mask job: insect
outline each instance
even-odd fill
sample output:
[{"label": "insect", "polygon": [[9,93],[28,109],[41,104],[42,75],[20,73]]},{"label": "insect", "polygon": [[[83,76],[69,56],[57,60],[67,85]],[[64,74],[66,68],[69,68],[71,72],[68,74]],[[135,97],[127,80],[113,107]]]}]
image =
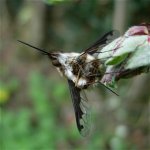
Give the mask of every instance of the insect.
[{"label": "insect", "polygon": [[[118,36],[118,32],[115,31],[117,30],[112,30],[97,40],[93,45],[86,49],[81,53],[69,52],[71,53],[55,52],[47,52],[46,50],[38,48],[22,41],[18,40],[20,42],[41,52],[46,55],[51,59],[52,63],[62,75],[66,77],[68,81],[70,91],[74,109],[77,127],[82,136],[88,135],[90,130],[89,123],[89,115],[87,103],[88,102],[86,97],[83,91],[89,87],[90,86],[96,83],[100,83],[103,85],[100,81],[102,77],[103,73],[101,72],[100,68],[103,64],[102,65],[101,60],[97,59],[97,55],[101,53],[100,50],[102,47],[109,43]],[[104,84],[105,88],[109,88],[105,86]],[[113,92],[111,89],[110,90]]]}]

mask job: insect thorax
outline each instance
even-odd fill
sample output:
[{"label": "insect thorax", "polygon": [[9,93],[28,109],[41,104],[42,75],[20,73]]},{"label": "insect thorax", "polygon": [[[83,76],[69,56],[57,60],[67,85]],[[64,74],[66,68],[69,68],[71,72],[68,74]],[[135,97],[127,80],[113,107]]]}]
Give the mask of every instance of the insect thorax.
[{"label": "insect thorax", "polygon": [[53,59],[52,62],[54,66],[56,66],[59,71],[60,72],[69,79],[73,81],[77,87],[82,88],[86,88],[90,85],[95,83],[98,78],[100,78],[100,70],[99,72],[100,61],[98,60],[94,57],[93,56],[86,53],[85,54],[73,53],[59,53],[58,57],[55,57],[54,61]]}]

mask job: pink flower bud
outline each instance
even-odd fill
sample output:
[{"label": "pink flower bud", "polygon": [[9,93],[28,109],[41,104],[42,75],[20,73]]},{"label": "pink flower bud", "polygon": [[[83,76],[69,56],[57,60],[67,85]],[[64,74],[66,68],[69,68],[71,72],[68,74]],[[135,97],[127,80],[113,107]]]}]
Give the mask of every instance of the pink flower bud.
[{"label": "pink flower bud", "polygon": [[134,26],[128,29],[126,33],[125,32],[125,36],[129,36],[142,35],[148,35],[149,33],[148,27],[143,25],[139,25],[141,26]]}]

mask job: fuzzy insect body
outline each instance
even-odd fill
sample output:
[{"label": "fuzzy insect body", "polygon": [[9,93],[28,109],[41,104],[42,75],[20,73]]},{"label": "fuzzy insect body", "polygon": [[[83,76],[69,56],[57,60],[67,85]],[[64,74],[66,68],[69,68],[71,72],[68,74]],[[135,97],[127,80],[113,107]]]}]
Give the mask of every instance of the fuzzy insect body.
[{"label": "fuzzy insect body", "polygon": [[57,69],[60,73],[61,74],[67,78],[71,95],[72,100],[75,113],[75,115],[77,127],[80,133],[84,136],[88,134],[90,130],[89,125],[89,114],[88,107],[87,102],[88,104],[87,98],[83,91],[89,87],[89,86],[101,81],[102,75],[103,75],[100,68],[103,65],[98,57],[99,54],[100,56],[100,51],[101,47],[107,44],[117,37],[116,30],[115,32],[114,30],[107,33],[102,37],[99,39],[91,46],[81,53],[69,52],[71,53],[53,52],[48,52],[44,50],[31,45],[22,41],[18,41],[37,50],[48,56],[51,59],[52,63]]},{"label": "fuzzy insect body", "polygon": [[99,71],[100,61],[96,59],[96,58],[89,54],[85,53],[86,54],[74,53],[61,53],[57,52],[59,53],[51,54],[50,59],[51,57],[52,63],[56,68],[57,68],[60,73],[68,79],[74,82],[76,87],[82,89],[86,88],[93,83],[95,83],[98,78],[94,76],[91,75],[96,74],[97,74],[101,71]]}]

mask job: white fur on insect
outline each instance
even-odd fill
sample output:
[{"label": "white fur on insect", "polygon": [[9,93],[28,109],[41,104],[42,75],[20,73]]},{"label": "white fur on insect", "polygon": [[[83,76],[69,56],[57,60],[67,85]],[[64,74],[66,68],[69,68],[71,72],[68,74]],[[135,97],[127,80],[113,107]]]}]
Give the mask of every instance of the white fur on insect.
[{"label": "white fur on insect", "polygon": [[[77,62],[78,57],[82,55],[82,53],[59,53],[58,58],[57,58],[59,62],[61,65],[62,69],[61,71],[61,68],[57,67],[58,71],[62,74],[61,75],[67,76],[66,77],[71,80],[75,83],[77,87],[81,88],[85,86],[86,84],[87,86],[87,80],[83,77],[78,78],[78,76],[73,74],[73,68],[72,64]],[[96,59],[95,58],[95,57],[92,56],[88,54],[86,54],[85,64],[86,63],[88,63]]]}]

